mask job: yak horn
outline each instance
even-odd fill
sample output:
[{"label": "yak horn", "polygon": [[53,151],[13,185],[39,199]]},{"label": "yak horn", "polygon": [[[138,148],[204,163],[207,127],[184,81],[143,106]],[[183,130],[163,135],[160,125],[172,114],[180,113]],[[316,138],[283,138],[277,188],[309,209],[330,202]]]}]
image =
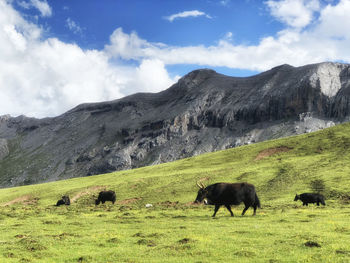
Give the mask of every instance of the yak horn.
[{"label": "yak horn", "polygon": [[201,184],[198,182],[197,181],[197,185],[200,189],[204,188],[203,184]]}]

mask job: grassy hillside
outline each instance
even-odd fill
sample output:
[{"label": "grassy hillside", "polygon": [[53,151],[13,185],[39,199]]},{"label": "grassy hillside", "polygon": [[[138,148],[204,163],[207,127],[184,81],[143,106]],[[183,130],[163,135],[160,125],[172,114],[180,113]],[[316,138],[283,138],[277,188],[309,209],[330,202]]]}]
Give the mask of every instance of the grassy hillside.
[{"label": "grassy hillside", "polygon": [[[7,262],[228,262],[237,260],[241,262],[347,262],[350,252],[347,244],[350,239],[350,224],[348,219],[350,212],[350,124],[345,124],[314,133],[256,144],[203,155],[160,165],[102,175],[0,190],[0,262]],[[244,206],[233,207],[235,217],[231,218],[227,210],[221,207],[215,219],[211,218],[213,206],[192,206],[198,189],[195,182],[200,180],[206,185],[222,181],[227,182],[246,181],[255,185],[263,207],[254,218],[250,209],[244,217],[239,216]],[[321,187],[326,199],[327,207],[302,207],[301,203],[292,202],[296,193],[311,191],[317,187]],[[95,206],[93,201],[94,195],[104,188],[116,190],[118,203]],[[52,207],[63,194],[68,194],[74,202],[68,207]],[[153,204],[152,208],[144,208],[147,203]]]}]

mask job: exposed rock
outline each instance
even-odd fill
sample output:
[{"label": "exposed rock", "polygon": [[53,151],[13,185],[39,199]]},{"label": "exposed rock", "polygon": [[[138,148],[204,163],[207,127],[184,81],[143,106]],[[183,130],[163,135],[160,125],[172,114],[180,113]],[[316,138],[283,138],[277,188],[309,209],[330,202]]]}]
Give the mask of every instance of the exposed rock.
[{"label": "exposed rock", "polygon": [[5,139],[1,139],[0,137],[0,161],[6,157],[7,155],[8,157],[9,151],[7,143],[7,140]]},{"label": "exposed rock", "polygon": [[[220,150],[271,139],[319,130],[349,120],[350,116],[350,65],[329,62],[298,67],[283,65],[251,77],[239,78],[225,76],[208,69],[196,70],[188,74],[167,90],[155,94],[140,93],[109,102],[82,104],[62,115],[54,118],[38,119],[21,116],[14,118],[7,116],[0,116],[0,187],[11,186],[110,172],[116,170],[128,169],[171,161],[212,151]],[[7,146],[11,144],[11,154]],[[22,162],[15,162],[20,158]]]}]

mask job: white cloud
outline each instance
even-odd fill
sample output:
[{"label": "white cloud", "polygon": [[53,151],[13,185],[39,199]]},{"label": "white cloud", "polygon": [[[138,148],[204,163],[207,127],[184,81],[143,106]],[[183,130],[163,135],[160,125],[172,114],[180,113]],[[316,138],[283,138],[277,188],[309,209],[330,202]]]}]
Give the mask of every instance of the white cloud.
[{"label": "white cloud", "polygon": [[350,36],[349,32],[350,28],[350,21],[349,17],[350,7],[350,0],[341,0],[336,6],[328,5],[324,8],[320,14],[319,22],[320,21],[319,25],[317,29],[317,34],[319,34],[323,37],[332,38],[332,37],[341,39],[344,38],[349,38]]},{"label": "white cloud", "polygon": [[232,41],[233,33],[231,32],[227,32],[224,37],[224,40],[231,41]]},{"label": "white cloud", "polygon": [[[0,0],[0,96],[1,100],[0,115],[5,114],[17,115],[21,114],[40,117],[58,115],[82,102],[92,102],[116,99],[132,93],[145,91],[156,92],[169,87],[179,77],[171,78],[166,69],[166,65],[185,64],[195,64],[207,67],[221,66],[232,68],[246,69],[262,71],[281,64],[287,63],[297,66],[312,63],[338,60],[350,62],[350,21],[347,16],[350,12],[350,0],[341,0],[336,4],[331,3],[323,6],[317,6],[318,1],[303,1],[295,0],[308,10],[300,9],[300,18],[293,14],[274,11],[269,6],[273,1],[266,2],[272,15],[279,18],[287,26],[275,35],[263,37],[256,45],[236,44],[232,42],[232,35],[230,31],[214,44],[209,46],[202,45],[192,46],[174,46],[161,43],[153,43],[139,37],[136,32],[126,33],[119,27],[110,35],[110,40],[103,50],[85,50],[74,44],[67,44],[55,38],[43,39],[41,27],[27,21],[11,7],[11,2]],[[124,63],[131,60],[138,65],[132,66]],[[288,0],[281,0],[280,4],[287,4]]]},{"label": "white cloud", "polygon": [[31,0],[31,2],[32,6],[38,9],[43,17],[48,17],[52,15],[52,10],[48,3],[47,4],[46,0],[41,1],[39,0]]},{"label": "white cloud", "polygon": [[34,8],[38,9],[41,14],[41,16],[46,17],[50,17],[52,14],[52,10],[46,0],[41,0],[43,1],[37,0],[30,0],[29,2],[23,1],[18,1],[18,3],[22,8],[29,9],[33,7]]},{"label": "white cloud", "polygon": [[23,1],[18,1],[18,3],[17,1],[18,5],[25,9],[28,9],[32,7],[32,6],[29,2]]},{"label": "white cloud", "polygon": [[13,9],[10,3],[0,0],[0,96],[1,100],[0,115],[9,114],[16,116],[22,114],[29,116],[44,117],[58,115],[81,103],[111,100],[119,98],[132,93],[144,91],[143,81],[145,80],[147,91],[153,92],[168,88],[175,80],[169,77],[162,61],[150,59],[141,60],[139,67],[127,66],[119,61],[112,63],[104,51],[92,50],[84,50],[75,44],[67,44],[55,38],[42,40],[42,33],[39,27],[23,19],[21,15]]},{"label": "white cloud", "polygon": [[66,25],[70,31],[71,31],[75,34],[82,34],[83,31],[81,27],[74,21],[70,18],[67,18],[66,21]]},{"label": "white cloud", "polygon": [[185,11],[178,13],[165,17],[165,19],[170,20],[168,21],[172,22],[176,19],[181,18],[193,17],[204,16],[207,18],[211,19],[212,17],[209,15],[201,11],[195,10],[191,10],[193,11]]},{"label": "white cloud", "polygon": [[[311,10],[317,10],[319,7],[319,18],[313,20],[311,27],[299,28],[310,24],[311,20],[299,20],[288,22],[289,27],[277,33],[276,36],[268,36],[261,39],[257,45],[232,44],[230,37],[233,36],[229,33],[215,45],[207,46],[202,45],[194,46],[173,46],[160,43],[153,43],[141,38],[134,32],[129,34],[124,33],[120,27],[111,35],[110,44],[106,45],[105,52],[111,56],[122,59],[130,60],[159,59],[166,65],[183,64],[194,64],[213,67],[217,66],[262,71],[281,64],[287,63],[297,66],[325,61],[345,61],[350,62],[350,50],[346,47],[350,46],[350,21],[347,17],[350,12],[350,0],[341,0],[338,4],[334,5],[329,4],[325,7],[321,8],[316,1],[309,1],[305,6]],[[298,0],[293,1],[306,4]],[[288,3],[284,0],[279,3]]]},{"label": "white cloud", "polygon": [[278,1],[270,0],[265,2],[270,9],[273,16],[282,22],[292,27],[298,28],[302,28],[310,24],[313,18],[313,13],[319,10],[320,4],[318,0],[286,0]]},{"label": "white cloud", "polygon": [[141,62],[139,68],[138,66],[135,73],[134,80],[129,84],[137,88],[138,92],[158,92],[165,89],[163,87],[170,87],[175,81],[179,79],[179,75],[172,79],[169,77],[164,64],[161,60],[157,59],[146,59]]}]

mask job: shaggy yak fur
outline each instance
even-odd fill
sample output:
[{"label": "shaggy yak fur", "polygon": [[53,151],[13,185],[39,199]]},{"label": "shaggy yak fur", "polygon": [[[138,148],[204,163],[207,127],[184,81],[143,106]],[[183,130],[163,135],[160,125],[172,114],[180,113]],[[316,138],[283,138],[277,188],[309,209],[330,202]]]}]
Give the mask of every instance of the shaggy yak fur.
[{"label": "shaggy yak fur", "polygon": [[315,193],[303,193],[299,195],[297,193],[294,199],[294,201],[300,200],[303,202],[303,206],[308,206],[308,203],[317,203],[317,205],[318,207],[320,203],[323,205],[325,205],[325,199],[323,195]]},{"label": "shaggy yak fur", "polygon": [[116,195],[114,191],[108,190],[110,191],[101,191],[98,196],[98,199],[96,199],[95,204],[98,205],[99,205],[101,201],[103,205],[106,201],[110,201],[114,204],[116,200]]},{"label": "shaggy yak fur", "polygon": [[57,201],[56,206],[65,205],[70,205],[70,200],[69,196],[62,196],[62,197],[61,199]]},{"label": "shaggy yak fur", "polygon": [[249,207],[253,207],[255,216],[257,207],[261,208],[260,207],[260,202],[258,197],[256,193],[254,185],[247,183],[218,183],[210,185],[206,187],[197,183],[200,188],[197,195],[195,202],[199,203],[206,199],[206,204],[211,205],[215,205],[214,214],[212,215],[214,218],[220,206],[224,205],[228,210],[232,216],[234,216],[230,206],[233,205],[238,205],[242,202],[246,205],[242,213],[243,216]]}]

